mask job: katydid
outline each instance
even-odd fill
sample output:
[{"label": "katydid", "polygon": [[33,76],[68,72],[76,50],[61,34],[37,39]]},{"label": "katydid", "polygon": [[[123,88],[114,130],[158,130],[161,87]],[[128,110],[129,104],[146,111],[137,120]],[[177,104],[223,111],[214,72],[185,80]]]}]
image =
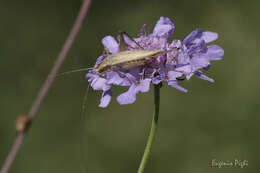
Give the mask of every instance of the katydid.
[{"label": "katydid", "polygon": [[[121,67],[128,70],[139,66],[145,65],[148,61],[161,55],[165,54],[169,52],[175,51],[178,49],[164,50],[155,49],[151,50],[146,50],[139,45],[136,41],[127,34],[125,32],[121,32],[123,33],[120,33],[120,39],[119,52],[114,54],[110,54],[102,61],[95,67],[93,68],[95,73],[96,72],[101,75],[111,70],[114,70]],[[127,50],[125,49],[126,43],[125,43],[123,34],[124,34],[137,45],[137,46],[142,49],[132,50]]]},{"label": "katydid", "polygon": [[[94,67],[90,68],[86,68],[74,70],[62,73],[59,75],[62,75],[74,72],[84,71],[92,69],[94,70],[94,72],[98,73],[100,77],[104,77],[103,74],[112,70],[115,71],[120,67],[127,70],[140,66],[144,65],[149,61],[152,59],[164,54],[178,50],[178,48],[176,48],[169,50],[160,50],[158,49],[146,50],[141,46],[130,36],[125,32],[120,32],[120,37],[119,52],[114,54],[110,54],[107,49],[108,48],[105,48],[105,52],[107,52],[108,56],[97,65]],[[125,35],[139,47],[141,49],[131,50],[126,50],[126,46],[127,44],[124,39],[124,35]]]}]

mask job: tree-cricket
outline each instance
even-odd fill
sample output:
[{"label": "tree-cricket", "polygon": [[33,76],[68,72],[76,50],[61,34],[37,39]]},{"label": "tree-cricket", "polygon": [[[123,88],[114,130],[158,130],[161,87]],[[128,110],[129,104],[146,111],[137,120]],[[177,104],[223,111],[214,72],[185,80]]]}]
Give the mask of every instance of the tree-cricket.
[{"label": "tree-cricket", "polygon": [[[120,37],[119,52],[114,54],[110,54],[96,66],[93,68],[94,72],[99,73],[101,77],[105,73],[112,70],[115,71],[119,68],[122,68],[127,70],[140,66],[145,65],[148,61],[161,55],[165,54],[169,52],[175,51],[178,49],[177,48],[170,50],[161,50],[157,49],[151,50],[146,50],[141,46],[131,37],[125,32],[120,32]],[[139,47],[141,49],[133,50],[126,50],[126,46],[127,44],[124,39],[124,35],[125,35]]]},{"label": "tree-cricket", "polygon": [[[100,63],[93,67],[89,68],[84,68],[70,71],[59,74],[60,75],[62,75],[75,72],[84,71],[94,69],[92,70],[100,76],[100,77],[104,78],[106,78],[102,75],[110,71],[114,71],[121,74],[121,73],[117,71],[120,68],[127,70],[144,65],[152,59],[164,54],[178,50],[178,48],[176,48],[169,50],[152,49],[146,50],[128,34],[125,32],[120,32],[120,40],[118,40],[119,44],[119,50],[117,53],[111,54],[105,46],[104,51],[107,55],[107,57],[100,62]],[[126,49],[127,43],[125,42],[124,35],[126,36],[139,47],[139,49],[133,50],[128,50]]]}]

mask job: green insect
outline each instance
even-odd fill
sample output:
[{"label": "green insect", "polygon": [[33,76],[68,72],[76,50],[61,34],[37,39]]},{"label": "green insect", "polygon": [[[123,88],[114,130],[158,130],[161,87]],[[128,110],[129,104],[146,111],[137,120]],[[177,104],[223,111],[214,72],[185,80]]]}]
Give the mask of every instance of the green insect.
[{"label": "green insect", "polygon": [[[124,75],[117,70],[121,68],[128,70],[137,67],[143,66],[152,59],[164,54],[178,50],[178,48],[176,48],[169,50],[162,50],[156,49],[150,50],[146,50],[141,46],[130,36],[125,32],[121,32],[120,35],[119,53],[111,54],[105,47],[105,51],[108,56],[104,59],[97,65],[94,67],[88,68],[84,68],[70,71],[59,74],[59,76],[62,75],[75,72],[84,71],[92,69],[94,70],[94,72],[98,73],[100,77],[104,78],[106,78],[102,75],[110,71],[114,71],[119,73],[124,76]],[[126,50],[126,46],[127,44],[124,39],[124,35],[125,35],[139,47],[139,49],[133,50]]]},{"label": "green insect", "polygon": [[[145,65],[146,63],[152,59],[169,52],[175,51],[178,49],[167,50],[167,51],[155,49],[153,50],[146,50],[142,47],[131,37],[127,34],[127,33],[124,32],[120,33],[120,39],[119,52],[114,54],[110,54],[95,67],[93,68],[95,73],[96,72],[101,75],[112,70],[115,71],[119,68],[122,68],[128,70],[137,67]],[[126,50],[126,44],[123,35],[125,35],[139,47],[141,49],[135,50]]]}]

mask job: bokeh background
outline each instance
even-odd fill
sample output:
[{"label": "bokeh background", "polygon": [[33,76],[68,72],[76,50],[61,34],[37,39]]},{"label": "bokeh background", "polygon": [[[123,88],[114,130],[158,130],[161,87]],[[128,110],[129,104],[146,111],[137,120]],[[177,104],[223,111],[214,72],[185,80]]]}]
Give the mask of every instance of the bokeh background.
[{"label": "bokeh background", "polygon": [[[183,173],[222,172],[220,173],[241,172],[253,173],[259,171],[259,153],[260,139],[259,134],[260,110],[259,97],[260,51],[258,47],[260,36],[259,12],[260,8],[260,1],[222,0],[215,1],[211,0],[162,0],[158,1],[148,0],[115,1],[101,0],[94,0],[80,32],[61,70],[64,71],[93,66],[95,59],[104,51],[100,40],[107,35],[117,35],[119,31],[126,31],[135,37],[143,23],[148,23],[152,28],[160,16],[167,16],[173,20],[176,28],[173,38],[181,40],[197,27],[219,33],[219,39],[214,43],[223,47],[225,51],[224,59],[213,63],[208,75],[217,81],[212,84],[194,77],[189,81],[185,81],[180,84],[188,89],[189,93],[182,93],[166,85],[161,90],[161,110],[159,120],[159,130],[154,141],[151,156],[146,168],[145,172],[154,173],[168,172]],[[44,173],[48,172],[77,173],[89,172],[94,173],[131,173],[136,172],[144,149],[152,118],[153,104],[153,95],[152,90],[148,93],[138,95],[137,101],[133,105],[120,106],[116,101],[116,96],[128,88],[115,88],[112,102],[107,109],[98,108],[101,92],[90,91],[88,98],[86,114],[81,117],[82,102],[88,82],[84,77],[86,73],[82,72],[60,77],[55,81],[30,130],[10,172],[17,173]],[[28,112],[30,107],[53,64],[70,30],[79,9],[82,1],[38,0],[12,1],[0,0],[0,56],[1,60],[0,67],[1,84],[0,89],[0,164],[2,164],[13,142],[15,135],[14,123],[18,115]],[[248,160],[248,168],[211,168],[212,159],[219,161]]]}]

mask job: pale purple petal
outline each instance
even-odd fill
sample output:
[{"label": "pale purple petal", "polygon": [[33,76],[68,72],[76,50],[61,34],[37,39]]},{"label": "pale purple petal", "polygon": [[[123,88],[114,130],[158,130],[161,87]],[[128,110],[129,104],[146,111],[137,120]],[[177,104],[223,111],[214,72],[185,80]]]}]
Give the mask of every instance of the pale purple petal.
[{"label": "pale purple petal", "polygon": [[218,34],[214,32],[206,31],[204,33],[203,31],[202,38],[206,43],[207,43],[211,42],[217,39],[218,38]]},{"label": "pale purple petal", "polygon": [[192,55],[195,54],[199,52],[200,52],[200,51],[206,43],[205,42],[203,39],[197,38],[199,39],[195,39],[189,46],[188,44],[188,54],[189,52],[190,56],[194,56]]},{"label": "pale purple petal", "polygon": [[85,77],[87,78],[90,83],[96,76],[97,75],[94,75],[92,70],[90,70],[86,75]]},{"label": "pale purple petal", "polygon": [[118,52],[118,47],[119,47],[117,42],[114,38],[114,37],[111,36],[107,36],[102,39],[102,43],[104,46],[105,47],[109,50],[109,52],[113,54]]},{"label": "pale purple petal", "polygon": [[148,92],[150,88],[150,85],[151,79],[144,79],[146,80],[142,80],[139,84],[138,86],[137,84],[137,90],[141,91],[142,92]]},{"label": "pale purple petal", "polygon": [[106,55],[103,55],[99,56],[95,64],[96,67],[102,60],[103,60],[108,56]]},{"label": "pale purple petal", "polygon": [[154,70],[154,71],[151,76],[152,76],[152,83],[154,84],[158,84],[163,81],[165,77],[164,78],[164,74],[167,72],[165,72],[161,69],[159,70]]},{"label": "pale purple petal", "polygon": [[169,44],[168,49],[169,50],[176,48],[181,48],[182,44],[180,40],[173,40],[171,44]]},{"label": "pale purple petal", "polygon": [[92,80],[91,85],[94,90],[101,90],[105,91],[111,88],[113,86],[108,84],[107,83],[107,79],[102,78],[98,76],[96,77]]},{"label": "pale purple petal", "polygon": [[158,84],[163,81],[162,77],[159,75],[157,76],[152,78],[152,83],[157,85]]},{"label": "pale purple petal", "polygon": [[177,62],[177,57],[179,56],[179,52],[181,52],[176,49],[179,48],[177,49],[181,48],[182,45],[180,40],[173,40],[171,44],[169,44],[167,50],[174,50],[175,48],[175,51],[170,51],[172,52],[167,53],[167,59],[166,64],[169,65],[175,65],[180,62]]},{"label": "pale purple petal", "polygon": [[189,80],[193,75],[193,73],[190,73],[186,74],[186,79]]},{"label": "pale purple petal", "polygon": [[140,91],[141,92],[147,92],[149,91],[151,79],[144,79],[146,80],[142,80],[138,85],[134,84],[130,86],[128,91],[118,96],[117,99],[118,103],[122,105],[127,104],[131,104],[135,102],[137,93]]},{"label": "pale purple petal", "polygon": [[196,56],[191,59],[192,71],[196,71],[198,69],[209,66],[210,64],[209,59],[207,57],[203,56]]},{"label": "pale purple petal", "polygon": [[161,16],[159,20],[157,22],[155,28],[159,25],[167,25],[165,24],[172,25],[174,28],[174,24],[173,23],[169,18]]},{"label": "pale purple petal", "polygon": [[106,76],[108,80],[108,82],[106,83],[110,84],[122,86],[130,86],[130,82],[129,81],[126,77],[122,77],[117,73],[113,71],[109,72],[108,72]]},{"label": "pale purple petal", "polygon": [[193,43],[194,41],[195,40],[199,38],[201,38],[203,31],[201,29],[197,29],[192,32],[184,39],[183,44],[185,44],[187,46]]},{"label": "pale purple petal", "polygon": [[195,74],[196,76],[204,80],[206,80],[212,83],[214,83],[214,79],[210,78],[205,75],[200,71],[197,71]]},{"label": "pale purple petal", "polygon": [[173,57],[176,61],[176,65],[180,66],[185,65],[190,63],[190,56],[187,48],[184,44],[179,50],[176,55],[173,54],[174,57]]},{"label": "pale purple petal", "polygon": [[176,80],[176,78],[180,77],[184,74],[183,73],[175,71],[169,71],[167,75],[168,76],[168,80]]},{"label": "pale purple petal", "polygon": [[180,71],[185,74],[193,72],[192,71],[192,66],[189,64],[185,65],[183,65],[178,67],[174,70],[179,71]]},{"label": "pale purple petal", "polygon": [[135,88],[135,86],[133,85],[131,85],[128,91],[118,96],[117,99],[118,103],[122,105],[127,104],[131,104],[135,102],[136,98],[136,93],[137,95]]},{"label": "pale purple petal", "polygon": [[[186,79],[188,80],[192,77],[193,73],[192,65],[188,64],[189,65],[184,65],[177,68],[174,70],[181,72],[184,76],[185,74]],[[179,75],[178,77],[180,77]]]},{"label": "pale purple petal", "polygon": [[169,85],[179,90],[179,91],[186,92],[187,92],[187,89],[184,88],[178,85],[178,82],[174,80],[170,80],[172,81],[168,81],[168,85]]},{"label": "pale purple petal", "polygon": [[223,48],[220,47],[216,45],[210,45],[212,46],[207,46],[207,52],[203,55],[205,56],[210,60],[221,60],[223,55],[224,55],[224,51]]},{"label": "pale purple petal", "polygon": [[210,65],[209,65],[205,67],[203,67],[203,71],[204,70],[208,71],[210,69]]},{"label": "pale purple petal", "polygon": [[153,31],[153,35],[155,35],[159,37],[162,37],[167,39],[172,36],[172,35],[174,31],[174,25],[173,23],[169,18],[165,17],[160,17],[160,18],[157,23]]},{"label": "pale purple petal", "polygon": [[[126,47],[127,48],[129,46],[135,48],[137,47],[136,43],[131,40],[127,35],[123,34],[123,38],[125,43],[127,44]],[[118,34],[117,39],[120,43],[121,41],[121,36],[119,35]],[[137,41],[134,37],[133,39],[136,41]]]},{"label": "pale purple petal", "polygon": [[110,90],[106,90],[108,91],[103,91],[99,106],[100,107],[104,108],[107,107],[111,100],[112,95],[112,91]]}]

